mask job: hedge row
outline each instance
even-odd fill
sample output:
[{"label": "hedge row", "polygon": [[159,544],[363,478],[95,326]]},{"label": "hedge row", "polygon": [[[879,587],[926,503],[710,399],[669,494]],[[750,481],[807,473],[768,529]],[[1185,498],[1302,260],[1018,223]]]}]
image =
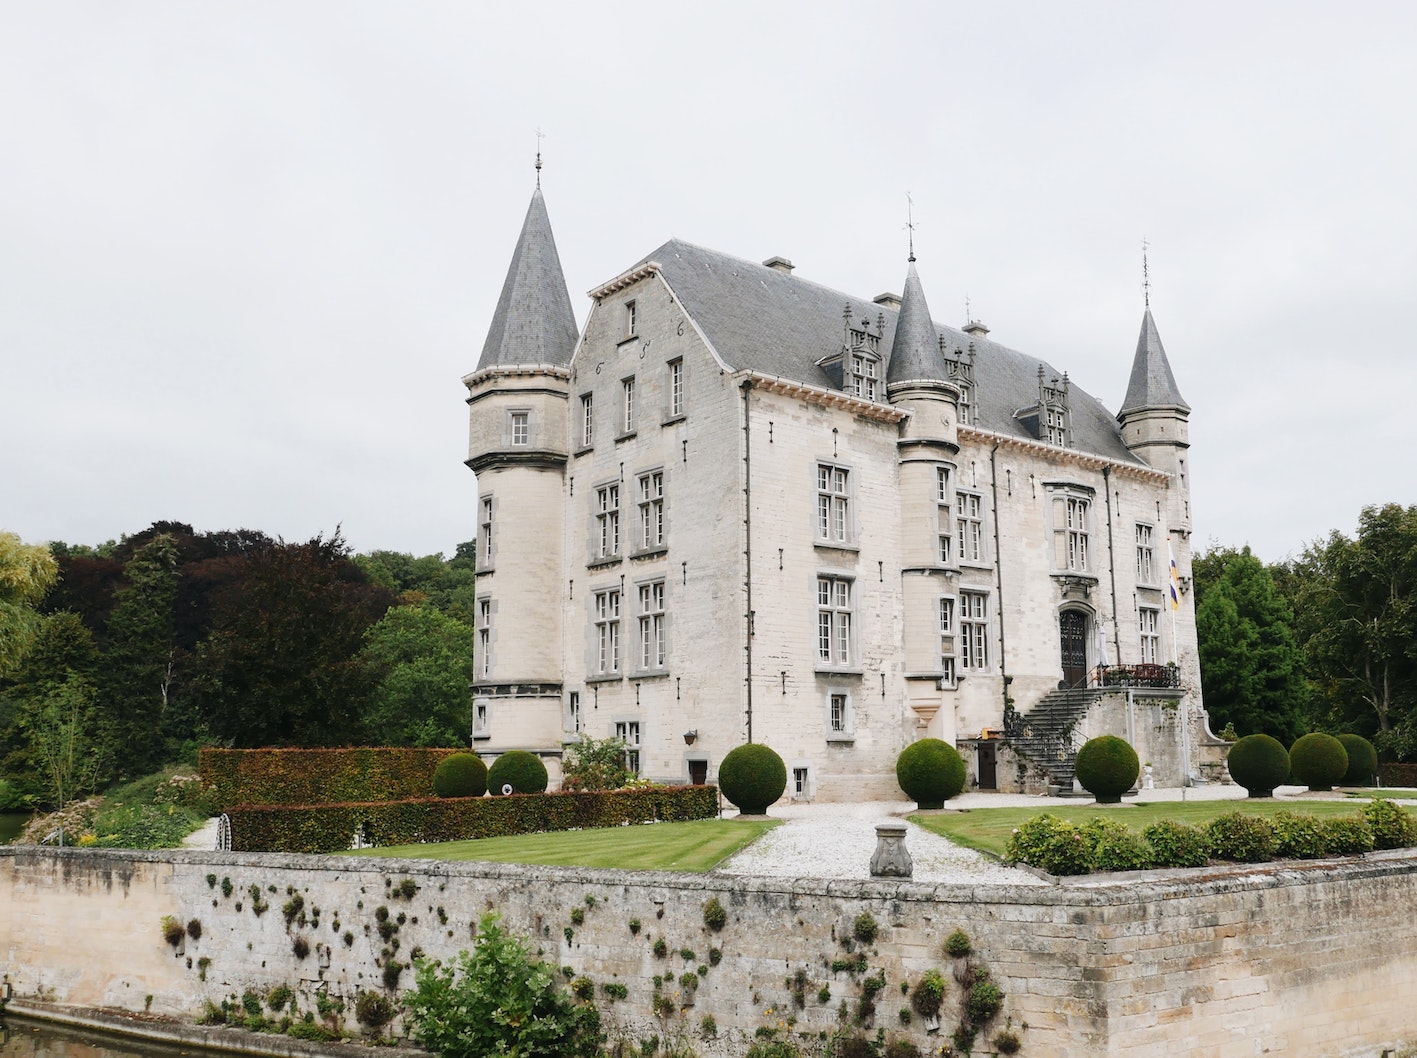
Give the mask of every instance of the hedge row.
[{"label": "hedge row", "polygon": [[712,785],[587,792],[548,793],[491,798],[420,798],[395,801],[297,805],[245,805],[229,808],[233,850],[305,853],[328,853],[349,849],[358,830],[373,844],[384,846],[472,839],[531,833],[595,828],[656,821],[681,821],[716,817],[718,810],[718,789]]},{"label": "hedge row", "polygon": [[247,749],[201,749],[198,764],[202,781],[211,788],[216,802],[222,809],[234,805],[309,805],[413,799],[433,796],[432,777],[439,763],[449,755],[467,750],[416,748]]},{"label": "hedge row", "polygon": [[1417,787],[1417,764],[1405,763],[1379,763],[1378,768],[1378,773],[1382,786],[1388,787],[1409,788]]}]

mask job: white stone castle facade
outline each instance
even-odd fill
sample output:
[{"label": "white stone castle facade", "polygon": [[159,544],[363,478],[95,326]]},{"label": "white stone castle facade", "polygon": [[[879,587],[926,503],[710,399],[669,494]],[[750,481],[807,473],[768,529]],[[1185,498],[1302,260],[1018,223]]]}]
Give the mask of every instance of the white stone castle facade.
[{"label": "white stone castle facade", "polygon": [[[1068,748],[1103,730],[1127,736],[1163,783],[1198,777],[1215,753],[1202,706],[1189,575],[1188,412],[1147,309],[1123,407],[1116,416],[1047,363],[990,341],[981,323],[955,329],[932,322],[912,255],[902,297],[855,298],[798,278],[783,258],[757,264],[673,240],[592,291],[589,319],[578,334],[541,192],[537,186],[477,370],[465,378],[471,415],[469,460],[478,482],[478,613],[473,742],[487,756],[515,747],[540,752],[552,769],[579,734],[624,737],[640,775],[670,782],[713,781],[722,756],[747,740],[771,745],[788,764],[788,797],[842,800],[897,796],[894,760],[913,739],[935,736],[959,746],[977,786],[1012,790],[1068,781],[1049,771],[1045,742]],[[1171,609],[1169,553],[1175,552],[1178,607]]]}]

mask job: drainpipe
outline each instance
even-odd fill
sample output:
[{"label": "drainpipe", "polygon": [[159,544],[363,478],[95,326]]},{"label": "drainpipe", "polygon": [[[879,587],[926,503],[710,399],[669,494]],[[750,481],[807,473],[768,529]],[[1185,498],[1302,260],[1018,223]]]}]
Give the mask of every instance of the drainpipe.
[{"label": "drainpipe", "polygon": [[1108,529],[1109,559],[1113,629],[1114,633],[1114,650],[1117,654],[1116,663],[1120,665],[1120,643],[1116,635],[1118,606],[1115,567],[1115,555],[1113,531],[1113,519],[1111,503],[1110,473],[1111,465],[1103,467],[1104,487]]},{"label": "drainpipe", "polygon": [[999,655],[1002,678],[1002,693],[1004,716],[1008,715],[1010,679],[1007,675],[1004,600],[1002,588],[1002,552],[1000,547],[999,512],[997,481],[996,456],[1000,442],[995,442],[990,454],[990,468],[993,515],[993,532],[995,549],[996,586],[998,597]]},{"label": "drainpipe", "polygon": [[746,727],[748,743],[753,741],[752,723],[753,719],[752,676],[752,644],[754,619],[751,568],[751,467],[750,392],[753,384],[751,379],[745,379],[741,384],[743,403],[744,461],[743,491],[744,501],[745,613],[745,648]]}]

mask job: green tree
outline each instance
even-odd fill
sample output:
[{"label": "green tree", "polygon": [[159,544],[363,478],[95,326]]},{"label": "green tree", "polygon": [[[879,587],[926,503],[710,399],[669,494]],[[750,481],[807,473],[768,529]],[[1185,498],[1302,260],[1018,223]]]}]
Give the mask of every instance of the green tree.
[{"label": "green tree", "polygon": [[44,545],[25,545],[16,534],[0,531],[0,678],[18,665],[33,638],[39,619],[36,607],[56,580],[58,572],[57,565],[48,547]]},{"label": "green tree", "polygon": [[1417,506],[1386,505],[1363,508],[1356,539],[1335,531],[1328,539],[1311,545],[1296,565],[1295,607],[1300,640],[1305,650],[1308,668],[1334,723],[1354,726],[1361,733],[1372,733],[1378,746],[1406,757],[1417,755]]},{"label": "green tree", "polygon": [[161,733],[172,690],[176,652],[174,607],[178,589],[177,544],[172,534],[160,533],[141,546],[124,566],[126,583],[115,592],[113,609],[108,619],[100,682],[100,699],[118,761],[126,774],[137,775],[161,763],[164,756]]},{"label": "green tree", "polygon": [[473,670],[473,630],[468,625],[427,605],[393,607],[365,633],[361,657],[378,679],[363,720],[366,740],[377,745],[455,746],[468,744],[471,728],[470,686]]},{"label": "green tree", "polygon": [[1306,708],[1309,692],[1302,675],[1302,656],[1294,636],[1292,610],[1277,588],[1270,572],[1248,548],[1213,550],[1192,565],[1198,586],[1196,619],[1200,662],[1205,705],[1215,727],[1232,723],[1240,734],[1267,733],[1288,744],[1307,728]]}]

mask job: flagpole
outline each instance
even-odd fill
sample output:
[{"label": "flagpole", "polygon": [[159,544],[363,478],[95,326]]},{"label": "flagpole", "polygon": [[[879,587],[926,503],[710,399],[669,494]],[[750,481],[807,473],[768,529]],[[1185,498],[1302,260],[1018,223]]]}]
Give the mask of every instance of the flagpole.
[{"label": "flagpole", "polygon": [[1180,589],[1178,568],[1170,536],[1167,535],[1167,542],[1169,569],[1168,578],[1168,604],[1171,620],[1171,641],[1172,665],[1179,665],[1176,626],[1176,613],[1179,607]]}]

